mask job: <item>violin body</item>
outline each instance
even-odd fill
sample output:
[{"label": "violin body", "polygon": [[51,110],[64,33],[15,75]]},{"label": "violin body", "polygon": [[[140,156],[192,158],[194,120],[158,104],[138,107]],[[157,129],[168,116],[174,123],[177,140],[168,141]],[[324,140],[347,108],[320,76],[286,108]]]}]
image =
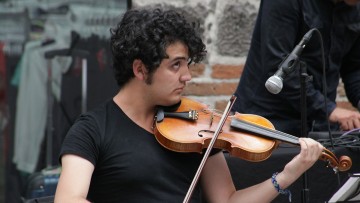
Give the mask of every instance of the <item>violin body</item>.
[{"label": "violin body", "polygon": [[[190,110],[195,110],[198,112],[198,116],[197,120],[189,120],[170,117],[164,117],[163,122],[156,122],[155,135],[156,138],[161,145],[170,150],[180,152],[201,152],[208,147],[210,141],[219,122],[221,115],[210,111],[206,105],[194,101],[187,98],[183,98],[177,112],[187,112]],[[244,132],[239,132],[230,126],[231,119],[235,117],[244,120],[258,124],[272,129],[275,127],[267,120],[260,116],[248,114],[240,114],[236,114],[228,117],[213,147],[215,148],[227,150],[231,155],[250,161],[256,162],[265,160],[270,157],[272,152],[277,146],[279,142],[269,139],[257,136]]]},{"label": "violin body", "polygon": [[[207,105],[198,102],[185,97],[183,97],[180,104],[175,111],[165,112],[160,108],[156,116],[154,124],[154,134],[158,142],[164,147],[170,150],[178,152],[195,152],[202,153],[209,145],[220,122],[221,114],[215,112],[209,109]],[[232,155],[248,161],[256,162],[263,161],[270,157],[274,149],[276,149],[281,142],[286,142],[291,144],[300,145],[297,137],[275,130],[273,124],[268,120],[261,116],[250,114],[242,114],[236,113],[227,117],[223,125],[213,146],[214,148],[226,150]],[[339,160],[333,153],[325,148],[319,159],[325,161],[336,171],[345,171],[351,168],[352,163],[350,158],[346,156],[341,156]]]}]

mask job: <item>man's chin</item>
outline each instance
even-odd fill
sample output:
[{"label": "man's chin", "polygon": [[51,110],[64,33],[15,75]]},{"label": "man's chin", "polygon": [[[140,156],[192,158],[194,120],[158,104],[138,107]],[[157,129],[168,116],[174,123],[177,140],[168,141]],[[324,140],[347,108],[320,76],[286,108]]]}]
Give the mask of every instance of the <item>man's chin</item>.
[{"label": "man's chin", "polygon": [[173,97],[168,101],[172,104],[169,105],[173,105],[176,104],[180,102],[182,98],[182,95],[177,95]]}]

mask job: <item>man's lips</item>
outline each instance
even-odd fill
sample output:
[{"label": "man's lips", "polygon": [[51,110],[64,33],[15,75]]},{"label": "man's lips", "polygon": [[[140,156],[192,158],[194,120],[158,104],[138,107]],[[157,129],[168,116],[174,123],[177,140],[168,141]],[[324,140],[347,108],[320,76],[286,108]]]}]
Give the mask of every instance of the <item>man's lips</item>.
[{"label": "man's lips", "polygon": [[185,87],[184,86],[182,87],[176,88],[175,91],[183,91]]}]

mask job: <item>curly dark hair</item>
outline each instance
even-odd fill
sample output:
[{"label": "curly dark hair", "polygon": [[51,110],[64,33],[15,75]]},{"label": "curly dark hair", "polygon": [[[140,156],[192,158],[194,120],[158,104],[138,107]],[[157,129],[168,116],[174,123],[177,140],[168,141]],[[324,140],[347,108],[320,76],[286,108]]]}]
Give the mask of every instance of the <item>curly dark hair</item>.
[{"label": "curly dark hair", "polygon": [[115,78],[120,88],[130,80],[134,75],[132,69],[132,64],[135,59],[140,59],[145,65],[150,75],[158,68],[162,60],[167,57],[166,52],[166,48],[171,44],[178,41],[182,42],[188,47],[189,53],[189,61],[197,63],[203,60],[206,53],[206,48],[201,38],[197,32],[193,24],[188,23],[184,16],[173,10],[163,10],[156,8],[154,9],[133,9],[126,12],[115,28],[111,29],[111,47],[113,59],[113,66],[115,73]]}]

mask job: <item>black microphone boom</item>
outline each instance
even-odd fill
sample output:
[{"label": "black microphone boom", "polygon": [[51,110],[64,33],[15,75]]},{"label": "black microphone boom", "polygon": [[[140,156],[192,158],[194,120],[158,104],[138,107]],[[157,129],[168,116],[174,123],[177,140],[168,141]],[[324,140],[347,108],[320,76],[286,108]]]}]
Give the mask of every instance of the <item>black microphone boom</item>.
[{"label": "black microphone boom", "polygon": [[294,71],[296,66],[298,62],[299,57],[305,47],[307,43],[310,39],[312,35],[312,31],[316,29],[311,29],[311,30],[307,32],[299,43],[293,50],[282,62],[279,66],[278,69],[275,74],[268,79],[265,84],[266,89],[271,93],[273,94],[277,94],[282,90],[283,86],[283,79],[289,74]]}]

